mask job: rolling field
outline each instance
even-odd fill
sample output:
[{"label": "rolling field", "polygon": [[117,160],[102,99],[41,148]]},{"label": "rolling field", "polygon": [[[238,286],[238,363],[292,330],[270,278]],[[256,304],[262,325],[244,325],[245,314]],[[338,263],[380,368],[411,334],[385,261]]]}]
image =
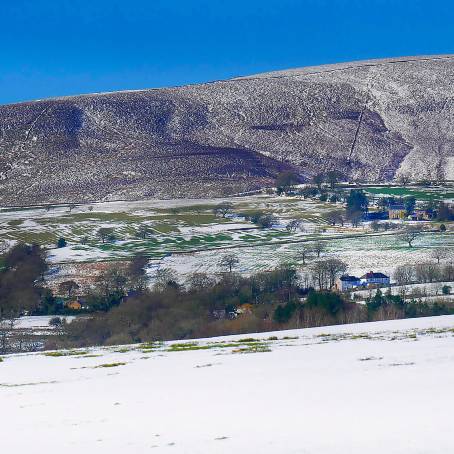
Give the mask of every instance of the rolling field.
[{"label": "rolling field", "polygon": [[[390,273],[399,264],[414,264],[429,260],[433,248],[454,248],[454,236],[451,230],[445,233],[430,232],[422,235],[410,249],[394,231],[372,233],[366,224],[358,228],[330,226],[325,219],[326,213],[342,206],[293,197],[259,195],[226,199],[233,204],[233,211],[225,218],[213,215],[213,207],[223,199],[172,200],[166,201],[152,200],[140,202],[111,202],[72,206],[35,207],[12,209],[1,209],[0,214],[0,240],[11,242],[20,241],[40,243],[48,250],[48,259],[51,264],[51,280],[58,276],[69,276],[75,272],[74,264],[126,260],[140,251],[150,258],[149,273],[151,278],[160,267],[167,267],[179,272],[183,281],[189,273],[198,271],[210,273],[220,271],[218,264],[223,255],[234,252],[240,259],[238,270],[246,274],[271,269],[284,263],[302,266],[299,250],[304,243],[322,239],[326,247],[325,255],[338,257],[348,263],[350,273],[360,274],[372,270]],[[245,219],[245,215],[258,210],[272,214],[278,219],[272,229],[261,229]],[[100,228],[112,228],[116,237],[115,241],[103,243],[96,233]],[[293,233],[284,228],[290,219],[301,219],[303,228]],[[149,236],[140,239],[137,234],[142,226],[148,226]],[[56,248],[56,241],[63,236],[69,244],[65,248]],[[400,189],[378,187],[379,191]]]},{"label": "rolling field", "polygon": [[454,316],[437,317],[335,326],[187,341],[90,348],[4,356],[0,364],[0,400],[6,417],[2,425],[2,446],[6,452],[32,452],[36,450],[50,454],[90,452],[109,453],[237,453],[376,454],[415,454],[420,453],[443,454],[451,452],[452,440],[450,435],[454,371],[453,343]]}]

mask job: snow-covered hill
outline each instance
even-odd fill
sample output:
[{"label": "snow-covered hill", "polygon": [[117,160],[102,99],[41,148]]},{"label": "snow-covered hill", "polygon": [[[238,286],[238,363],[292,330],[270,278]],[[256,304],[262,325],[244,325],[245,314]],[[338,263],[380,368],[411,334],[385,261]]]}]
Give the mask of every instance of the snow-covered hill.
[{"label": "snow-covered hill", "polygon": [[280,170],[295,169],[303,179],[321,171],[335,169],[344,172],[349,178],[384,181],[403,173],[418,178],[453,178],[454,134],[452,127],[454,111],[452,84],[454,56],[444,55],[357,62],[291,70],[176,88],[97,94],[0,106],[0,203],[13,205],[46,202],[74,202],[98,200],[215,196],[236,193],[269,185]]},{"label": "snow-covered hill", "polygon": [[454,316],[439,317],[339,326],[200,340],[192,342],[104,348],[59,353],[6,356],[0,364],[0,404],[2,419],[0,444],[4,452],[78,453],[82,452],[115,453],[173,452],[178,453],[229,453],[384,454],[445,454],[452,451],[451,416],[454,399],[452,388],[454,377]]}]

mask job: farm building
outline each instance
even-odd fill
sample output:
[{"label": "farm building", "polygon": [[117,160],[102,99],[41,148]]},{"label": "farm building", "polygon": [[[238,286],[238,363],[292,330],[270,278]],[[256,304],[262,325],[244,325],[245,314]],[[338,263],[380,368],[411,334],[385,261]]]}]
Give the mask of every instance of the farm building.
[{"label": "farm building", "polygon": [[432,210],[428,209],[416,209],[414,213],[414,218],[417,220],[425,220],[427,221],[432,220],[436,217],[436,213]]},{"label": "farm building", "polygon": [[71,301],[65,304],[66,308],[73,310],[81,310],[82,308],[82,306],[80,302],[76,300],[72,301]]},{"label": "farm building", "polygon": [[389,285],[390,283],[390,277],[382,273],[378,272],[374,272],[370,271],[361,277],[361,284],[366,286],[371,285]]},{"label": "farm building", "polygon": [[406,216],[406,209],[404,205],[402,204],[393,204],[389,206],[388,213],[389,219],[404,219]]},{"label": "farm building", "polygon": [[335,288],[339,291],[341,292],[346,291],[350,289],[358,287],[362,285],[361,280],[360,278],[353,276],[349,275],[345,275],[336,279],[335,284]]}]

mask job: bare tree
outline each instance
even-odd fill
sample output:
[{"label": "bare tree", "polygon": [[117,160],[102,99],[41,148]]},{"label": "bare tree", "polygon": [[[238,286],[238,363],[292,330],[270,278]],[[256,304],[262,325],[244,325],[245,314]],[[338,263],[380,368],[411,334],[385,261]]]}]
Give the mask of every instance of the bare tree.
[{"label": "bare tree", "polygon": [[419,226],[414,225],[410,225],[410,226],[405,227],[400,236],[402,240],[408,243],[409,247],[413,247],[412,244],[422,233],[422,228]]},{"label": "bare tree", "polygon": [[341,260],[337,258],[328,258],[330,259],[319,260],[313,265],[312,270],[313,278],[315,282],[319,289],[328,289],[334,286],[335,281],[337,277],[345,273],[348,267],[346,263]]},{"label": "bare tree", "polygon": [[420,282],[426,282],[431,283],[436,281],[440,279],[442,273],[439,265],[429,262],[427,263],[420,263],[416,265],[415,269],[416,275],[416,279]]},{"label": "bare tree", "polygon": [[355,227],[355,228],[359,226],[362,220],[364,215],[363,212],[359,211],[352,211],[348,212],[348,218],[350,221],[353,227]]},{"label": "bare tree", "polygon": [[144,224],[141,224],[137,230],[136,232],[136,236],[141,239],[144,239],[151,238],[153,233],[153,229],[148,225]]},{"label": "bare tree", "polygon": [[156,272],[155,279],[155,283],[154,288],[159,291],[161,291],[170,286],[178,285],[177,275],[172,269],[166,268],[161,268]]},{"label": "bare tree", "polygon": [[213,212],[216,216],[220,216],[224,218],[228,215],[227,214],[231,213],[233,209],[233,204],[229,202],[222,202],[213,208]]},{"label": "bare tree", "polygon": [[287,223],[286,228],[289,232],[295,232],[300,229],[301,229],[303,223],[302,220],[298,219],[294,219],[290,221]]},{"label": "bare tree", "polygon": [[437,248],[432,251],[431,256],[433,258],[436,260],[437,260],[437,264],[440,264],[440,261],[443,260],[447,259],[449,256],[448,250],[440,248]]},{"label": "bare tree", "polygon": [[4,254],[8,249],[8,243],[5,241],[1,241],[0,244],[0,255]]},{"label": "bare tree", "polygon": [[187,287],[192,291],[199,291],[208,288],[212,287],[215,283],[215,279],[207,274],[199,272],[196,272],[191,274],[187,280]]},{"label": "bare tree", "polygon": [[326,249],[326,245],[325,243],[321,241],[316,241],[312,246],[313,251],[316,253],[318,259],[320,257],[321,253],[325,251]]},{"label": "bare tree", "polygon": [[149,260],[143,253],[137,253],[133,258],[129,264],[127,271],[127,276],[129,280],[131,288],[137,290],[142,290],[146,287],[147,281],[146,270]]},{"label": "bare tree", "polygon": [[301,258],[303,265],[305,265],[307,260],[311,257],[314,252],[314,247],[306,243],[302,243],[298,248],[297,253],[297,258]]},{"label": "bare tree", "polygon": [[318,173],[320,174],[317,174],[312,177],[312,181],[317,187],[320,190],[325,178],[323,173]]},{"label": "bare tree", "polygon": [[339,223],[342,227],[344,225],[345,219],[345,215],[343,210],[333,210],[329,212],[328,212],[325,217],[328,222],[332,225],[334,226]]},{"label": "bare tree", "polygon": [[411,179],[409,175],[407,174],[401,174],[398,180],[403,186],[405,186],[410,183]]},{"label": "bare tree", "polygon": [[73,291],[77,290],[81,287],[76,282],[72,280],[67,280],[69,281],[64,281],[59,284],[58,289],[60,293],[66,293],[68,298],[71,298]]},{"label": "bare tree", "polygon": [[337,258],[331,258],[323,260],[325,268],[326,266],[327,273],[329,280],[329,286],[331,289],[334,285],[336,278],[346,272],[348,268],[347,264],[341,260]]},{"label": "bare tree", "polygon": [[393,275],[394,279],[397,283],[399,285],[407,285],[413,282],[415,278],[415,270],[413,266],[409,265],[401,265],[396,268]]},{"label": "bare tree", "polygon": [[223,256],[221,260],[219,262],[220,267],[228,269],[228,273],[232,273],[233,268],[235,268],[239,263],[239,259],[237,255],[235,254],[228,254],[224,256]]},{"label": "bare tree", "polygon": [[327,182],[329,183],[331,189],[334,189],[337,182],[341,180],[342,176],[342,175],[339,171],[333,170],[335,171],[329,171],[326,175]]},{"label": "bare tree", "polygon": [[105,243],[107,241],[111,241],[114,237],[114,232],[113,228],[103,227],[97,231],[97,234],[100,239],[101,239],[102,243]]}]

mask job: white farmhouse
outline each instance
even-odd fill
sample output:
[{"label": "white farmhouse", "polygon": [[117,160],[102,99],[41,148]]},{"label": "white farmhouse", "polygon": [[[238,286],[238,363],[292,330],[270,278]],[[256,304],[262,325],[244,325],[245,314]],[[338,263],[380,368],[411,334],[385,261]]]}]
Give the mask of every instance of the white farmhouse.
[{"label": "white farmhouse", "polygon": [[361,284],[365,286],[372,285],[389,285],[390,283],[390,277],[382,273],[378,272],[374,272],[370,271],[361,277]]}]

